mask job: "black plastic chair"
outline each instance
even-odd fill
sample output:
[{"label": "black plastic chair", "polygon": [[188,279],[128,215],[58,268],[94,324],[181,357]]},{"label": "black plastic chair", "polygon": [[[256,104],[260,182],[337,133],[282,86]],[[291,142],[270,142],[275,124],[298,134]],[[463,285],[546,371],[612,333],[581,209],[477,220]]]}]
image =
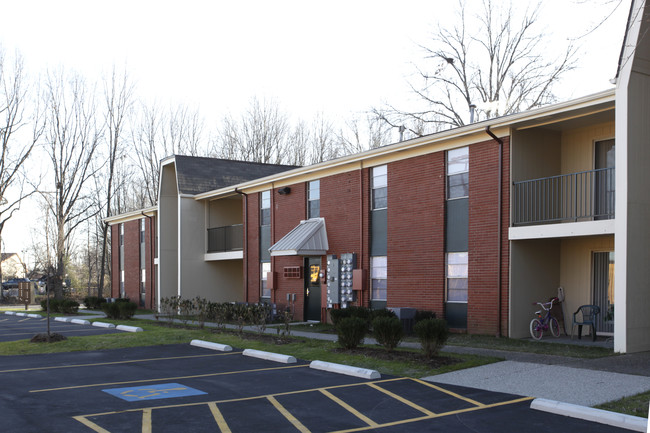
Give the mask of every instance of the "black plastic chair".
[{"label": "black plastic chair", "polygon": [[[581,305],[578,309],[573,315],[572,328],[572,333],[571,337],[573,338],[573,330],[576,325],[578,326],[578,339],[581,339],[582,327],[586,325],[591,326],[591,331],[592,341],[596,341],[596,318],[599,313],[600,315],[600,307],[595,305]],[[581,320],[578,320],[578,316],[580,313]]]}]

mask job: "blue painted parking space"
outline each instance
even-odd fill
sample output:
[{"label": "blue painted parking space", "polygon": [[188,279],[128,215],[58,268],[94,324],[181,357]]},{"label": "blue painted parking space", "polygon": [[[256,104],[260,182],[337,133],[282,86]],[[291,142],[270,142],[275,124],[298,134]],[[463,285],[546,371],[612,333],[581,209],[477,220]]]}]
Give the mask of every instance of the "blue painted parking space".
[{"label": "blue painted parking space", "polygon": [[150,400],[172,398],[206,394],[206,393],[190,387],[177,383],[165,383],[167,384],[153,385],[108,389],[101,390],[107,393],[126,401],[133,401]]}]

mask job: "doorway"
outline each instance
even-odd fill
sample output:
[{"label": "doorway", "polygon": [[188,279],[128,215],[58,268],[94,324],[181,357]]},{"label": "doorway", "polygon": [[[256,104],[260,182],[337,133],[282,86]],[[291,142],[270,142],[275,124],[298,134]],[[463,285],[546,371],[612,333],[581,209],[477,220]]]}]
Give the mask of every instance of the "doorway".
[{"label": "doorway", "polygon": [[615,165],[615,140],[612,139],[595,142],[595,159],[594,163],[596,171],[594,179],[594,216],[595,220],[610,219],[614,218],[615,204],[615,175],[614,171]]},{"label": "doorway", "polygon": [[614,252],[594,252],[593,257],[593,275],[592,279],[593,291],[593,303],[601,308],[598,316],[596,326],[598,333],[613,334],[614,330],[614,283],[615,261]]},{"label": "doorway", "polygon": [[304,308],[304,314],[305,320],[321,321],[321,288],[320,281],[321,261],[321,257],[305,257],[305,277]]}]

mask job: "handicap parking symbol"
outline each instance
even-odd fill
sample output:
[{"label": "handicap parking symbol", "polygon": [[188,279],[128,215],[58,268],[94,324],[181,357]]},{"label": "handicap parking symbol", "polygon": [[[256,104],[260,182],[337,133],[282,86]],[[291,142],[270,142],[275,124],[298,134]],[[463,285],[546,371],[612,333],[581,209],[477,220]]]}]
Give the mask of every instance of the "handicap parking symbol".
[{"label": "handicap parking symbol", "polygon": [[205,392],[176,383],[169,383],[165,384],[132,387],[111,389],[105,389],[101,391],[130,402],[147,400],[171,398],[182,397],[206,394]]}]

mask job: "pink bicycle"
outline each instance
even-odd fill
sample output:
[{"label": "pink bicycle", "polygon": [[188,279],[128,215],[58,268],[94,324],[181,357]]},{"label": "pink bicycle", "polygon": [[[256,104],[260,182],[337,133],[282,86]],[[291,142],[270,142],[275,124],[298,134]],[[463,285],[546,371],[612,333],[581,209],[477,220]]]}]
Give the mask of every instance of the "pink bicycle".
[{"label": "pink bicycle", "polygon": [[551,316],[551,311],[553,304],[559,299],[554,297],[551,301],[544,303],[537,302],[532,305],[540,305],[546,313],[543,314],[542,310],[536,311],[535,313],[537,317],[532,319],[530,323],[530,333],[533,339],[539,340],[543,337],[543,332],[550,329],[552,335],[557,338],[560,334],[560,328],[557,319]]}]

